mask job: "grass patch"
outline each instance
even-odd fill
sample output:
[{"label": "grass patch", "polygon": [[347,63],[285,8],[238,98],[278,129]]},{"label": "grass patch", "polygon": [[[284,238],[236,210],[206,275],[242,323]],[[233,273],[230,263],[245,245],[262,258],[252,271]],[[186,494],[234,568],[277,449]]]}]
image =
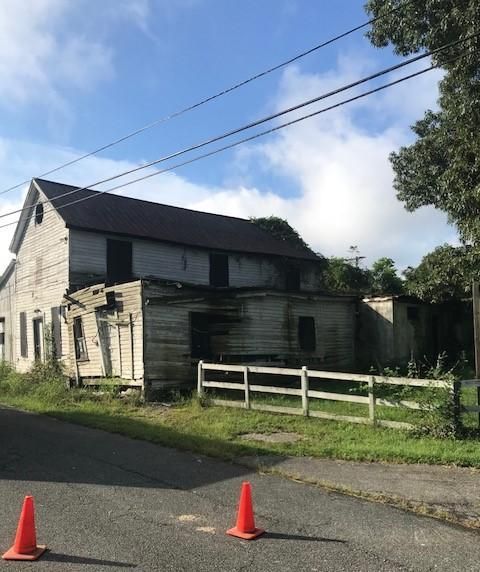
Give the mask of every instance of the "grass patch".
[{"label": "grass patch", "polygon": [[[480,449],[477,436],[473,433],[464,438],[437,438],[429,436],[415,436],[411,432],[308,418],[203,405],[195,398],[178,398],[169,408],[142,404],[135,397],[119,398],[114,389],[98,393],[85,389],[67,389],[61,373],[40,365],[27,375],[16,374],[0,364],[0,403],[52,416],[59,419],[105,430],[169,446],[231,460],[237,456],[265,454],[320,457],[362,461],[382,461],[415,463],[450,464],[480,467]],[[253,432],[260,433],[292,432],[301,436],[301,440],[291,443],[254,442],[242,440],[242,435]],[[325,407],[331,408],[350,404],[325,402]]]}]

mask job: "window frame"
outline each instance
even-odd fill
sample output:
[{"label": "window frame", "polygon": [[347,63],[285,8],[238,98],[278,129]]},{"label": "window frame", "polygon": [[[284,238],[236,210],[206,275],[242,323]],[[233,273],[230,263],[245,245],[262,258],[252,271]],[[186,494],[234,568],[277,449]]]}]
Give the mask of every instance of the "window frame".
[{"label": "window frame", "polygon": [[89,361],[85,334],[82,316],[78,316],[73,318],[73,332],[74,342],[75,358],[77,362]]}]

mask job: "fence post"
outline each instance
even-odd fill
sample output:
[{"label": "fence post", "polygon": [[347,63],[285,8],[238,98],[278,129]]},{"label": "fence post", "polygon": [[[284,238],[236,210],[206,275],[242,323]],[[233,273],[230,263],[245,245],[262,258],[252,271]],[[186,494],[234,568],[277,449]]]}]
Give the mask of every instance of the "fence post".
[{"label": "fence post", "polygon": [[454,434],[457,435],[459,431],[461,424],[461,411],[460,396],[461,382],[456,381],[452,383],[451,393],[453,408],[453,426]]},{"label": "fence post", "polygon": [[246,409],[250,409],[250,396],[249,389],[248,370],[248,366],[244,366],[243,368],[243,372],[245,391],[245,407]]},{"label": "fence post", "polygon": [[197,391],[198,397],[202,397],[204,393],[203,387],[204,377],[203,361],[201,359],[198,363],[198,368],[197,387]]},{"label": "fence post", "polygon": [[369,380],[368,383],[369,410],[369,419],[373,426],[376,422],[375,417],[375,402],[374,387],[375,377],[372,376]]},{"label": "fence post", "polygon": [[307,366],[303,366],[301,373],[301,382],[302,404],[303,416],[308,416],[309,414],[308,388],[309,386],[308,374],[308,370]]}]

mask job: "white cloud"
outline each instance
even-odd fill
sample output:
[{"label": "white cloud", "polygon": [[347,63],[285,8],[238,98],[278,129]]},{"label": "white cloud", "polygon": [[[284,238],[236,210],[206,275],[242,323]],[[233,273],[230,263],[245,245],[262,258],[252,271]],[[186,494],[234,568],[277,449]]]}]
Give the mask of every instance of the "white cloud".
[{"label": "white cloud", "polygon": [[[392,186],[393,175],[388,159],[389,152],[408,142],[409,135],[406,126],[421,115],[426,107],[435,105],[438,75],[427,75],[419,82],[407,83],[351,105],[282,131],[267,142],[240,148],[226,180],[235,181],[229,185],[219,183],[217,187],[193,183],[180,174],[169,173],[126,188],[122,193],[144,199],[242,217],[277,215],[287,219],[315,249],[326,255],[345,256],[350,245],[357,244],[369,264],[382,255],[392,257],[401,269],[418,263],[424,254],[445,241],[456,243],[456,231],[446,223],[445,215],[430,208],[425,208],[415,213],[407,213],[396,199]],[[0,189],[26,177],[24,173],[36,173],[69,160],[81,153],[71,149],[45,147],[0,139]],[[357,67],[354,61],[342,58],[338,70],[325,75],[304,75],[294,68],[285,72],[275,105],[278,109],[348,82],[370,66],[370,62],[361,62]],[[56,180],[79,185],[85,185],[133,166],[130,162],[93,157],[51,176]],[[255,187],[255,173],[267,172],[286,177],[290,186],[298,191],[293,198]],[[12,229],[0,234],[0,264],[4,266],[10,257],[6,251]],[[4,213],[10,207],[0,200],[0,207]],[[247,173],[248,184],[242,182],[242,173]],[[326,101],[315,108],[325,107]],[[12,207],[18,199],[11,199]]]},{"label": "white cloud", "polygon": [[76,4],[65,0],[1,0],[0,9],[0,104],[16,106],[34,101],[63,107],[62,89],[66,85],[76,87],[89,87],[101,79],[109,78],[113,74],[111,49],[93,37],[84,35],[76,25],[66,26],[67,19]]}]

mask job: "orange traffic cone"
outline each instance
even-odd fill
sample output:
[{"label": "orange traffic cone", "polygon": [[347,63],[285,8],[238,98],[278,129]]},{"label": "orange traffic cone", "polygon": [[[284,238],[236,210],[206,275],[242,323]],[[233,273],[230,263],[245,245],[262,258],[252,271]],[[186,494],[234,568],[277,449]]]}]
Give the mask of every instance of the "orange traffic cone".
[{"label": "orange traffic cone", "polygon": [[236,526],[228,530],[226,534],[248,540],[251,540],[256,538],[265,532],[265,529],[255,528],[254,516],[252,504],[251,485],[249,482],[243,482],[242,485],[238,511]]},{"label": "orange traffic cone", "polygon": [[37,546],[36,537],[34,511],[34,501],[32,496],[26,496],[23,505],[16,533],[14,544],[7,552],[3,554],[2,558],[6,560],[37,560],[45,551],[47,546]]}]

